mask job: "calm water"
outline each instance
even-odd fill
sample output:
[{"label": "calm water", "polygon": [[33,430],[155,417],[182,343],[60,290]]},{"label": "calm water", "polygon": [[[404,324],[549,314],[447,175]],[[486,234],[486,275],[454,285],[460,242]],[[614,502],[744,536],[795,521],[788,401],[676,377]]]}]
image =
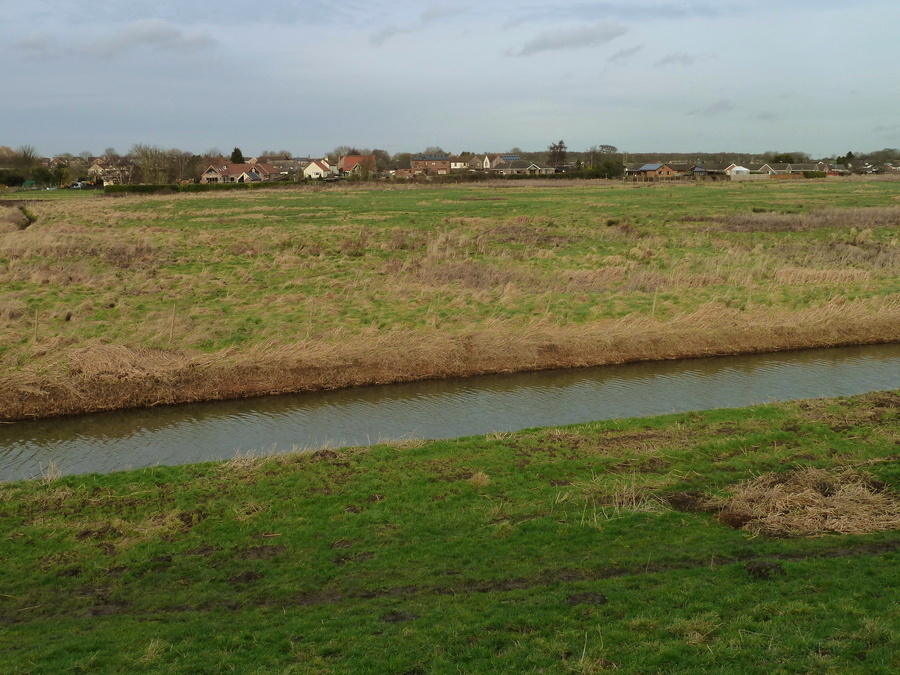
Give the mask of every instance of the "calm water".
[{"label": "calm water", "polygon": [[63,473],[105,472],[161,464],[175,464],[233,457],[236,452],[270,452],[333,445],[364,445],[397,438],[444,438],[553,425],[723,407],[737,407],[777,400],[838,396],[900,388],[900,344],[736,356],[446,380],[224,402],[134,410],[0,426],[0,481],[38,476],[52,458]]}]

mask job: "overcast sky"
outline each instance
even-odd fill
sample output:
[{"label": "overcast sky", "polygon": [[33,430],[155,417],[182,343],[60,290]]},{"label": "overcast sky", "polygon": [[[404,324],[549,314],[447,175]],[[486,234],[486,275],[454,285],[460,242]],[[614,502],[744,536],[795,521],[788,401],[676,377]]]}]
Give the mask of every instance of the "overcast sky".
[{"label": "overcast sky", "polygon": [[274,0],[206,3],[169,0],[134,3],[121,0],[0,0],[0,146],[34,145],[42,155],[115,148],[123,154],[136,142],[201,152],[214,147],[229,152],[237,145],[249,156],[263,149],[287,149],[299,155],[321,155],[339,145],[378,147],[393,153],[440,146],[451,152],[471,151],[540,150],[563,138],[571,151],[606,143],[631,152],[804,151],[815,157],[900,146],[900,2],[896,0],[615,0],[610,2],[501,0],[425,2],[410,0]]}]

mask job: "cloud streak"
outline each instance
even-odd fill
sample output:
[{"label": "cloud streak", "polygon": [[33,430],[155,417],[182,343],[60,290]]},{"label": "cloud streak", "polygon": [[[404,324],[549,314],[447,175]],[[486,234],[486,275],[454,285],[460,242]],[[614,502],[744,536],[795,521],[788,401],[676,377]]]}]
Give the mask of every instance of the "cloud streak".
[{"label": "cloud streak", "polygon": [[522,48],[512,55],[519,56],[532,56],[541,52],[579,49],[604,45],[627,33],[628,29],[623,25],[603,22],[595,25],[562,30],[542,32],[524,44]]},{"label": "cloud streak", "polygon": [[702,61],[712,58],[712,56],[703,54],[695,55],[681,52],[668,55],[657,61],[654,65],[656,67],[662,67],[672,65],[690,66]]},{"label": "cloud streak", "polygon": [[421,12],[417,21],[407,25],[399,26],[395,24],[389,24],[383,27],[370,36],[370,43],[377,47],[381,47],[389,40],[398,35],[414,33],[423,29],[430,24],[441,20],[463,14],[468,10],[466,8],[447,5],[432,5]]},{"label": "cloud streak", "polygon": [[142,48],[148,48],[155,51],[190,53],[214,47],[218,43],[205,31],[186,32],[172,23],[159,19],[146,19],[133,22],[114,34],[96,41],[81,49],[82,53],[97,57],[111,57]]},{"label": "cloud streak", "polygon": [[695,116],[712,117],[727,113],[735,109],[735,103],[729,99],[719,99],[705,108],[692,111],[688,114],[691,116]]},{"label": "cloud streak", "polygon": [[644,46],[642,43],[633,47],[620,50],[608,58],[607,61],[614,64],[621,65],[629,61],[631,57],[632,57],[642,50]]}]

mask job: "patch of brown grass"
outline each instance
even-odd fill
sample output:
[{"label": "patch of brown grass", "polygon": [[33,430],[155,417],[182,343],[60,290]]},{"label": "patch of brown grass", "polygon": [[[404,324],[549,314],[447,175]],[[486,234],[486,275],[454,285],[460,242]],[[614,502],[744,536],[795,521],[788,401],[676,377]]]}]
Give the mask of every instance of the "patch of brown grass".
[{"label": "patch of brown grass", "polygon": [[870,475],[847,468],[835,471],[811,468],[782,473],[770,473],[739,485],[730,497],[723,501],[719,519],[726,524],[760,535],[780,537],[813,537],[830,533],[861,534],[900,529],[900,499]]},{"label": "patch of brown grass", "polygon": [[863,228],[886,227],[900,227],[900,207],[869,207],[852,209],[824,209],[807,213],[752,213],[713,217],[707,220],[721,225],[724,230],[732,232],[788,232],[807,231],[820,228],[843,228],[852,227]]}]

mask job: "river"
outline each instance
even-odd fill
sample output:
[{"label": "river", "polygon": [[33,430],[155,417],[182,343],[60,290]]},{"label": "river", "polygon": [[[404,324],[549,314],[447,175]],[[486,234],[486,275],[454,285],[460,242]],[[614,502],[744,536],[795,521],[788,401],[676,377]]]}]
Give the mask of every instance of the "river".
[{"label": "river", "polygon": [[808,350],[768,354],[637,363],[602,367],[473,377],[188,405],[148,408],[17,423],[0,427],[0,482],[39,476],[52,461],[62,474],[105,472],[156,465],[167,465],[229,458],[240,452],[279,452],[325,446],[366,445],[391,438],[447,438],[526,428],[715,408],[744,406],[772,401],[841,396],[900,388],[900,344]]}]

